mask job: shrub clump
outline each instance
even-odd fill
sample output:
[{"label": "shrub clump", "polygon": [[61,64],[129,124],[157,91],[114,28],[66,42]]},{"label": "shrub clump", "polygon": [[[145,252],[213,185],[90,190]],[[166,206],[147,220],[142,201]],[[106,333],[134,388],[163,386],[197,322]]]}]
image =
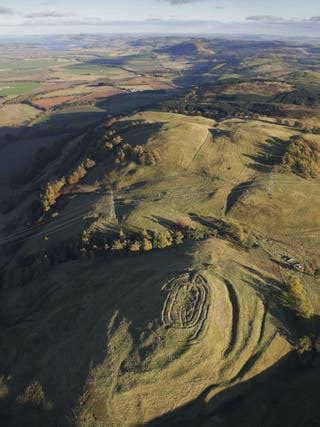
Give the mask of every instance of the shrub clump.
[{"label": "shrub clump", "polygon": [[66,181],[64,177],[54,181],[48,182],[43,189],[40,196],[41,201],[41,205],[44,212],[48,212],[52,206],[56,203],[56,201],[60,194],[60,190],[63,188],[66,183]]},{"label": "shrub clump", "polygon": [[88,170],[92,168],[96,165],[96,161],[89,159],[91,158],[87,158],[87,159],[80,163],[78,166],[67,179],[67,184],[72,185],[77,184],[82,178],[86,176]]},{"label": "shrub clump", "polygon": [[307,297],[303,284],[300,278],[290,275],[286,278],[287,294],[286,301],[288,306],[292,308],[296,312],[298,316],[309,319],[313,316],[313,309],[311,304]]},{"label": "shrub clump", "polygon": [[311,336],[306,335],[300,338],[297,343],[296,347],[296,351],[301,355],[312,352],[316,353],[320,353],[320,337],[314,334],[309,335]]},{"label": "shrub clump", "polygon": [[42,209],[45,213],[49,211],[51,207],[55,204],[60,195],[62,188],[67,184],[72,185],[77,183],[86,175],[88,170],[96,165],[95,161],[88,158],[78,165],[78,166],[66,180],[64,176],[54,181],[51,181],[46,184],[42,190],[40,196],[40,200]]},{"label": "shrub clump", "polygon": [[122,163],[126,160],[132,160],[141,165],[154,166],[159,162],[161,158],[160,153],[156,150],[147,150],[141,145],[137,145],[133,146],[125,143],[121,145],[121,149],[120,147],[116,158],[116,163]]},{"label": "shrub clump", "polygon": [[130,246],[129,248],[130,252],[140,252],[142,245],[140,241],[134,241]]},{"label": "shrub clump", "polygon": [[153,239],[153,248],[162,249],[166,248],[167,247],[172,246],[173,242],[172,234],[168,231],[164,231],[162,232],[156,232]]},{"label": "shrub clump", "polygon": [[111,251],[121,251],[126,249],[127,247],[127,242],[123,240],[119,239],[117,239],[112,243],[111,247]]},{"label": "shrub clump", "polygon": [[313,348],[313,345],[312,340],[309,336],[305,336],[301,338],[300,338],[297,345],[297,350],[298,354],[302,355],[307,352],[311,352]]},{"label": "shrub clump", "polygon": [[290,144],[288,150],[284,156],[280,168],[280,172],[292,172],[302,176],[306,178],[314,178],[318,176],[320,172],[320,146],[316,142],[308,141],[301,137],[295,137]]}]

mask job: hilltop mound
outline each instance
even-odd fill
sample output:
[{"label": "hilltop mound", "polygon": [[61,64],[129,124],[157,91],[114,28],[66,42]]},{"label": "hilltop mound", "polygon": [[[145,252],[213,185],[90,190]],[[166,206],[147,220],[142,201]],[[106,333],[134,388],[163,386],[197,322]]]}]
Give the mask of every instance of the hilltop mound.
[{"label": "hilltop mound", "polygon": [[[77,425],[81,426],[188,425],[209,425],[216,413],[242,394],[245,386],[287,359],[305,335],[315,341],[313,329],[318,320],[320,305],[314,268],[320,264],[319,237],[313,234],[320,226],[318,213],[320,206],[314,196],[320,178],[306,179],[280,167],[292,138],[301,134],[296,129],[261,121],[236,119],[215,122],[210,119],[158,112],[143,112],[101,124],[91,132],[74,140],[72,150],[44,167],[40,182],[51,180],[46,192],[38,188],[37,197],[46,197],[40,221],[27,230],[28,240],[23,238],[25,230],[17,228],[9,249],[16,255],[7,265],[3,279],[1,316],[4,340],[0,361],[7,369],[1,384],[1,412],[8,425]],[[304,134],[304,139],[319,145],[320,136]],[[230,425],[231,412],[221,418],[221,425]],[[287,387],[288,379],[277,378],[280,387]],[[274,396],[272,392],[266,398],[270,406]],[[288,414],[287,424],[295,415]]]}]

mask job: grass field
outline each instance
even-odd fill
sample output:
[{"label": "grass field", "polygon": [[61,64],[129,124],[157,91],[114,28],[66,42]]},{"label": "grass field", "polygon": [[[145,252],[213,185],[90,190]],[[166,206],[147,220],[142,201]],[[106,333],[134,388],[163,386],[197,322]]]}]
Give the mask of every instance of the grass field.
[{"label": "grass field", "polygon": [[56,65],[58,63],[51,59],[33,59],[11,60],[4,60],[0,60],[0,78],[10,78],[10,79],[22,77],[30,75],[30,76],[42,73],[46,71],[52,66]]},{"label": "grass field", "polygon": [[30,92],[35,89],[39,86],[39,83],[33,82],[13,82],[1,83],[0,81],[0,96],[15,96],[24,94]]},{"label": "grass field", "polygon": [[65,72],[75,74],[81,76],[93,75],[101,78],[102,77],[111,78],[109,79],[115,78],[119,79],[129,77],[135,74],[122,69],[122,68],[94,65],[78,64],[80,65],[72,65],[64,68]]}]

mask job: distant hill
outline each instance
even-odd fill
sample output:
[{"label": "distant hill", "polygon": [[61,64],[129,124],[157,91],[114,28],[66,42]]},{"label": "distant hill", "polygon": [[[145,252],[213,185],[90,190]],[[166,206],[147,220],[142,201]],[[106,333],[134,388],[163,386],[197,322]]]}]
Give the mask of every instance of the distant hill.
[{"label": "distant hill", "polygon": [[211,49],[207,48],[203,43],[199,42],[184,42],[173,45],[165,47],[158,50],[159,53],[166,53],[172,56],[186,56],[207,55],[213,55],[214,53]]},{"label": "distant hill", "polygon": [[320,98],[319,94],[302,87],[298,88],[291,92],[282,93],[276,96],[273,101],[286,104],[304,105],[309,106],[313,106],[319,104]]}]

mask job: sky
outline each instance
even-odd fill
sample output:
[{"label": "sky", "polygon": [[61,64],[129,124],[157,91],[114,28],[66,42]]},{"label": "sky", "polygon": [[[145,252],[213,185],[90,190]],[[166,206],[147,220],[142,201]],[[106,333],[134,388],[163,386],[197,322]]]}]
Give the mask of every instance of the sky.
[{"label": "sky", "polygon": [[320,37],[320,0],[161,0],[56,0],[52,1],[38,0],[16,0],[0,1],[0,36],[14,35],[21,36],[30,34],[65,34],[88,33],[117,33],[208,34],[258,34],[288,36]]}]

